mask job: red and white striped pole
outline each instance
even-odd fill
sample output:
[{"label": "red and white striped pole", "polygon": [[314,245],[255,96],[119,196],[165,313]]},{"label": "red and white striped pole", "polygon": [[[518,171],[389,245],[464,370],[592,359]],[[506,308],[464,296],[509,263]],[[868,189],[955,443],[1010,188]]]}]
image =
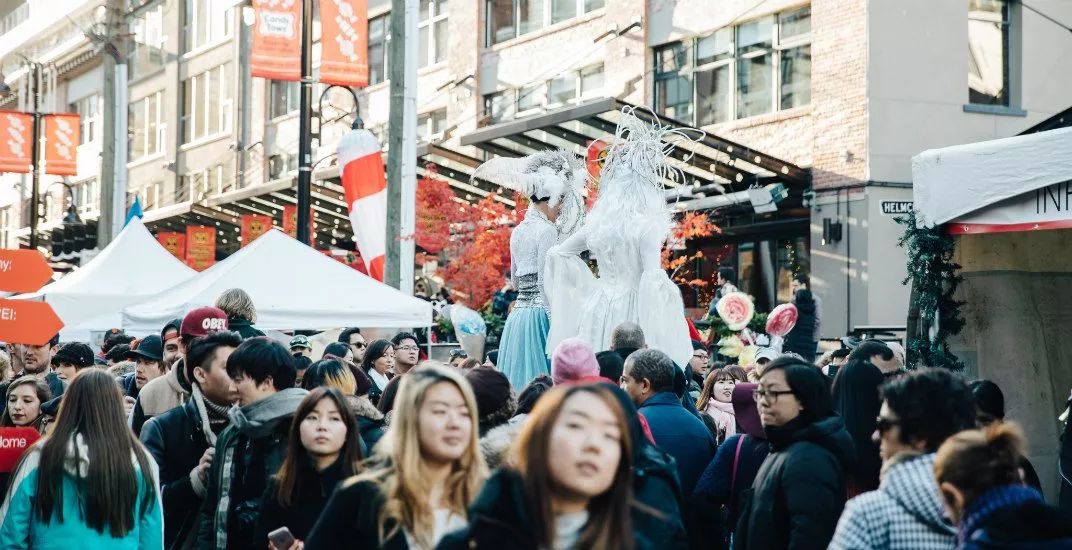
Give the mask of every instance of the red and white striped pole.
[{"label": "red and white striped pole", "polygon": [[356,128],[344,135],[337,146],[338,162],[342,169],[341,180],[358,249],[365,262],[368,273],[374,278],[382,282],[384,278],[384,268],[386,248],[387,202],[385,170],[380,145],[372,132],[362,128]]}]

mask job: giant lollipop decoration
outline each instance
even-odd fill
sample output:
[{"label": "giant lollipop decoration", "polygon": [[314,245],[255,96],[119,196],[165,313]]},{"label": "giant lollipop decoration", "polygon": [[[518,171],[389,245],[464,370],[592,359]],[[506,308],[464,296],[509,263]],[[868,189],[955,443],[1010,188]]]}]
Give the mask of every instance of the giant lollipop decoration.
[{"label": "giant lollipop decoration", "polygon": [[722,319],[730,330],[735,331],[739,331],[747,327],[754,315],[754,305],[748,295],[740,291],[729,293],[722,297],[716,304],[716,311],[721,319]]},{"label": "giant lollipop decoration", "polygon": [[780,352],[782,347],[784,337],[792,330],[796,323],[798,318],[798,311],[795,305],[791,303],[786,303],[775,307],[768,316],[766,324],[766,330],[771,338],[771,347]]}]

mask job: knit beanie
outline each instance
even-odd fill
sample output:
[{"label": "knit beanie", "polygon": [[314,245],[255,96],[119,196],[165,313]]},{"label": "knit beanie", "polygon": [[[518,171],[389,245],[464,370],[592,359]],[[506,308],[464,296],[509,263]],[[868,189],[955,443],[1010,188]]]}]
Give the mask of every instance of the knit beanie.
[{"label": "knit beanie", "polygon": [[472,388],[476,402],[479,419],[479,429],[481,436],[489,430],[504,423],[512,417],[517,407],[517,400],[512,396],[510,381],[504,374],[494,369],[485,367],[480,367],[469,370],[464,376]]},{"label": "knit beanie", "polygon": [[551,369],[552,379],[556,385],[572,382],[586,377],[599,376],[600,372],[599,364],[590,344],[579,338],[567,338],[558,345],[553,353]]}]

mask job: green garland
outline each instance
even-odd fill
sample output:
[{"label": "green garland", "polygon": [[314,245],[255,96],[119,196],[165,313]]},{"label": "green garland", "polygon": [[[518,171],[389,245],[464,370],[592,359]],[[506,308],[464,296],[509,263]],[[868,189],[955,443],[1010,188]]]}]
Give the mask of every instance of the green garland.
[{"label": "green garland", "polygon": [[[954,300],[955,291],[963,279],[958,273],[961,266],[952,261],[956,241],[938,226],[921,228],[916,226],[916,216],[914,212],[907,217],[897,218],[896,222],[905,226],[904,233],[898,242],[898,246],[905,248],[908,256],[907,275],[902,284],[911,283],[911,298],[908,328],[907,362],[910,367],[927,366],[943,367],[958,370],[964,367],[963,362],[950,352],[947,341],[949,337],[958,334],[964,326],[965,322],[959,308],[965,302]],[[932,341],[929,330],[937,317],[938,329]]]}]

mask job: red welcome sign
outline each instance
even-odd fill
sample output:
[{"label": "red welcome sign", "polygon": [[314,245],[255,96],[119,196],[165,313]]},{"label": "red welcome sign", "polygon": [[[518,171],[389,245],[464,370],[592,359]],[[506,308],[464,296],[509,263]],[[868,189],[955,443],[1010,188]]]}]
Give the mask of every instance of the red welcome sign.
[{"label": "red welcome sign", "polygon": [[8,427],[0,429],[0,473],[6,473],[13,472],[22,456],[41,436],[35,429],[26,427]]}]

